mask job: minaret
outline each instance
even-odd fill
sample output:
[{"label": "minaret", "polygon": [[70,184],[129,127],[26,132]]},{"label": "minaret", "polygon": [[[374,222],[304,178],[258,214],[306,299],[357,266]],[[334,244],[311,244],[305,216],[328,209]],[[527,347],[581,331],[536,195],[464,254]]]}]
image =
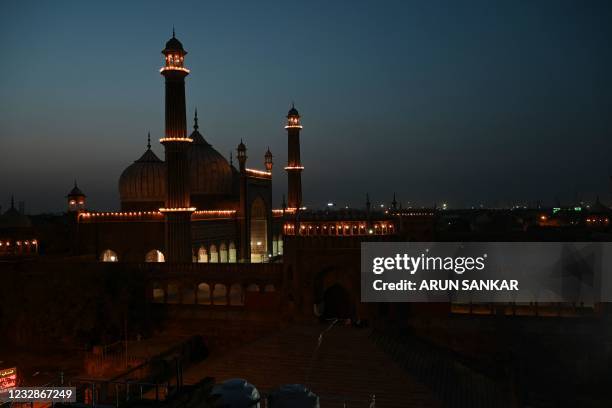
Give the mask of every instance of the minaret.
[{"label": "minaret", "polygon": [[247,177],[246,170],[247,150],[245,145],[241,139],[241,141],[237,148],[237,158],[239,163],[240,181],[240,206],[239,215],[241,236],[240,237],[240,245],[239,262],[250,262],[251,251],[250,250],[250,217],[247,198]]},{"label": "minaret", "polygon": [[179,40],[175,38],[173,29],[173,36],[167,43],[162,53],[165,57],[165,66],[159,70],[165,78],[165,137],[159,140],[165,147],[165,154],[167,191],[165,203],[165,207],[159,210],[165,214],[165,259],[169,262],[179,262],[188,263],[192,262],[191,235],[191,214],[196,209],[190,206],[189,170],[187,151],[192,141],[187,135],[185,92],[185,77],[189,74],[189,70],[184,67],[184,57],[187,53]]},{"label": "minaret", "polygon": [[288,175],[288,208],[295,209],[299,209],[302,204],[301,172],[304,168],[301,163],[300,158],[300,143],[299,138],[302,127],[300,123],[300,116],[293,103],[287,115],[287,125],[285,126],[288,136],[288,164],[285,168]]}]

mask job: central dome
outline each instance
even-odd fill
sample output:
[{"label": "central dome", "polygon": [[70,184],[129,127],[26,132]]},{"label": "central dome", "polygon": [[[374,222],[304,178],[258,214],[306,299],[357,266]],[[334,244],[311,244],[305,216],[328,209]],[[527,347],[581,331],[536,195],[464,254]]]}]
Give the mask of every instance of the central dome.
[{"label": "central dome", "polygon": [[188,157],[190,168],[190,182],[192,202],[197,207],[204,205],[208,206],[213,196],[226,196],[232,193],[232,174],[231,166],[225,158],[207,142],[196,128],[191,135],[193,142],[188,151]]}]

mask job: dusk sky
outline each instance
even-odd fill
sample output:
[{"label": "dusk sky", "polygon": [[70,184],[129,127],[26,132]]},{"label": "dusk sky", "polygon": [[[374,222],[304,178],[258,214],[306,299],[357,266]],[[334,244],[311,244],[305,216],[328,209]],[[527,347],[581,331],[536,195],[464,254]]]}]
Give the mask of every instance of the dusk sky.
[{"label": "dusk sky", "polygon": [[390,202],[394,191],[404,205],[429,206],[446,201],[451,208],[542,200],[552,205],[556,197],[569,204],[575,197],[591,200],[598,194],[604,203],[612,204],[610,181],[612,170],[612,1],[458,1],[245,2],[3,1],[0,7],[0,31],[4,51],[0,71],[0,203],[5,211],[13,194],[32,213],[64,210],[66,195],[76,177],[93,210],[118,209],[118,181],[121,171],[145,152],[147,130],[151,132],[156,153],[163,158],[163,148],[157,141],[164,131],[164,81],[159,72],[164,44],[171,37],[172,27],[188,52],[185,65],[192,70],[186,83],[189,127],[196,105],[205,139],[226,157],[243,138],[248,150],[248,167],[263,168],[263,156],[268,145],[274,155],[274,203],[277,208],[286,189],[285,166],[287,145],[284,120],[293,99],[303,118],[302,147],[304,205],[321,208],[329,200],[362,208],[368,191],[374,203]]}]

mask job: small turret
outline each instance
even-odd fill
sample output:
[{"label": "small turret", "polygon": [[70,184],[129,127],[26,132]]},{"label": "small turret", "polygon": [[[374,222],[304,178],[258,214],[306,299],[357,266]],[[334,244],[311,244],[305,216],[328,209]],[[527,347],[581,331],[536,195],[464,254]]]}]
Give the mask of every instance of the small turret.
[{"label": "small turret", "polygon": [[77,212],[85,209],[86,201],[86,196],[78,187],[75,179],[73,188],[66,197],[68,201],[68,212]]},{"label": "small turret", "polygon": [[241,139],[240,143],[237,148],[237,158],[239,162],[240,170],[241,172],[245,171],[246,167],[247,154],[246,153],[247,150],[245,145]]},{"label": "small turret", "polygon": [[265,154],[265,158],[264,162],[266,170],[270,172],[272,171],[273,165],[273,156],[271,152],[270,151],[269,146]]}]

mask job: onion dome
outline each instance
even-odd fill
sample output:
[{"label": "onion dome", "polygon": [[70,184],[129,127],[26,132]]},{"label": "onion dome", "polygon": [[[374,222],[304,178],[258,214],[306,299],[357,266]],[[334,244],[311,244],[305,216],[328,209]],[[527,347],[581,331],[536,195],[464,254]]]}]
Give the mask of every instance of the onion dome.
[{"label": "onion dome", "polygon": [[226,407],[230,408],[249,407],[259,407],[261,398],[260,394],[256,387],[243,379],[229,379],[220,384],[215,385],[212,392],[212,395],[218,398],[215,402],[215,407]]},{"label": "onion dome", "polygon": [[300,116],[298,111],[297,110],[294,105],[294,103],[292,103],[292,106],[290,110],[288,111],[287,118],[294,117],[298,117]]},{"label": "onion dome", "polygon": [[14,205],[14,200],[11,196],[11,206],[0,218],[0,229],[14,229],[31,228],[32,224],[30,218],[16,209]]},{"label": "onion dome", "polygon": [[78,187],[75,181],[75,184],[73,188],[69,193],[68,196],[84,196],[84,195],[80,189]]},{"label": "onion dome", "polygon": [[74,182],[74,186],[67,196],[68,198],[73,197],[86,197],[84,193],[81,191],[77,185],[76,179]]},{"label": "onion dome", "polygon": [[179,51],[183,53],[183,54],[187,54],[187,53],[184,49],[182,44],[175,36],[175,32],[173,27],[173,33],[172,38],[167,41],[164,49],[163,52],[164,53],[171,51]]},{"label": "onion dome", "polygon": [[151,149],[150,140],[150,134],[146,152],[137,160],[125,169],[121,175],[119,181],[119,189],[121,204],[123,210],[152,210],[162,207],[165,200],[166,180],[165,182],[166,174],[165,165],[163,161],[159,159]]},{"label": "onion dome", "polygon": [[211,195],[222,195],[231,194],[232,190],[232,170],[230,165],[226,159],[206,141],[199,131],[197,113],[197,109],[194,120],[194,130],[189,137],[193,140],[188,151],[188,157],[190,169],[190,182],[192,201],[194,196]]}]

